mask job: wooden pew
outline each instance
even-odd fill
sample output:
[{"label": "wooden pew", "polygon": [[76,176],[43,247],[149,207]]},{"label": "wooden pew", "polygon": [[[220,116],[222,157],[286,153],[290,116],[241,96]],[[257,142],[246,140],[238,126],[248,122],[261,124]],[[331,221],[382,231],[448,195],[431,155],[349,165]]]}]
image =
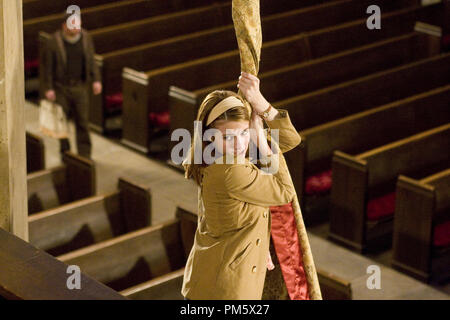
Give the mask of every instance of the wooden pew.
[{"label": "wooden pew", "polygon": [[443,32],[442,45],[442,50],[445,52],[450,52],[450,0],[444,0],[444,11],[443,9],[444,15],[444,23],[442,27]]},{"label": "wooden pew", "polygon": [[182,268],[151,280],[142,283],[124,290],[119,293],[122,295],[130,299],[137,300],[184,300],[181,291],[184,274],[184,268]]},{"label": "wooden pew", "polygon": [[[174,271],[136,285],[119,292],[126,297],[135,300],[182,300],[181,290],[184,273],[184,265],[175,271]],[[183,245],[183,249],[185,257],[188,257],[192,247],[197,226],[197,215],[182,205],[178,205],[176,212],[176,217],[180,222],[180,233]]]},{"label": "wooden pew", "polygon": [[[447,84],[450,70],[450,54],[442,54],[440,55],[388,70],[379,72],[318,90],[282,100],[273,102],[272,105],[277,108],[287,109],[294,126],[299,129],[306,129],[356,113],[363,111],[417,94],[422,93]],[[303,186],[304,178],[299,171],[295,170],[297,164],[304,160],[293,150],[285,155],[298,196],[304,193]],[[185,96],[190,98],[191,103],[197,98],[199,102],[210,92],[217,89],[223,89],[234,90],[235,83],[228,86],[218,85],[194,91],[190,97],[187,92]],[[403,79],[409,79],[407,83]]]},{"label": "wooden pew", "polygon": [[414,179],[403,175],[399,176],[396,187],[396,198],[393,239],[393,251],[392,266],[397,269],[423,281],[441,281],[449,278],[450,262],[450,247],[448,241],[450,230],[450,168],[421,179]]},{"label": "wooden pew", "polygon": [[[97,54],[113,54],[112,50],[119,53],[132,52],[153,46],[155,41],[168,41],[179,40],[188,41],[190,45],[199,46],[194,49],[183,47],[188,52],[180,52],[174,57],[175,61],[170,64],[179,63],[183,61],[234,49],[237,45],[230,40],[235,40],[234,28],[231,23],[231,17],[229,13],[231,9],[229,3],[224,3],[170,14],[89,31],[96,45]],[[279,1],[276,5],[271,0],[262,0],[261,5],[266,3],[264,12],[262,12],[263,34],[265,41],[270,41],[308,30],[327,27],[333,24],[337,24],[347,21],[348,14],[334,22],[320,23],[306,18],[312,14],[319,15],[331,8],[344,6],[348,0],[335,1],[322,5],[317,5],[304,9],[310,1],[297,2],[290,0],[292,3],[289,7],[292,11],[280,13]],[[405,14],[409,14],[409,19],[413,18],[412,26],[416,20],[421,20],[435,22],[441,12],[440,7],[436,5],[428,7],[412,6],[407,7],[393,12],[386,12],[383,17],[383,25],[387,28],[391,26],[391,14],[402,14],[397,17],[395,25],[399,30],[397,34],[409,32],[411,28],[410,22],[406,30],[404,24]],[[279,30],[271,31],[284,20],[290,23],[298,22],[302,18],[302,25],[295,27],[293,31],[284,31],[281,36]],[[141,63],[149,63],[148,67],[144,64],[137,70],[148,70],[154,68],[152,60],[148,58]],[[382,30],[372,35],[372,40],[379,36],[383,37],[386,31],[393,35],[394,31]],[[210,47],[208,53],[191,56],[191,51],[199,49],[206,50]],[[203,16],[212,17],[214,21],[207,20],[199,24],[198,19]],[[142,59],[141,54],[131,59],[129,63],[133,64],[136,58]],[[214,41],[206,47],[204,41]],[[218,41],[216,37],[223,38],[224,43]],[[335,47],[340,43],[330,43]],[[111,43],[111,37],[117,40]],[[355,19],[361,18],[359,14]],[[102,59],[98,57],[100,64]],[[204,38],[198,39],[199,35]],[[285,17],[281,21],[280,17]],[[366,22],[364,17],[364,27]]]},{"label": "wooden pew", "polygon": [[[433,57],[407,65],[380,72],[357,79],[298,96],[286,99],[273,103],[275,107],[288,109],[294,124],[298,128],[308,128],[382,105],[439,87],[447,84],[448,80],[446,75],[450,70],[450,54]],[[291,174],[298,194],[304,193],[303,186],[300,182],[304,180],[295,169]],[[287,153],[287,161],[291,168],[295,167],[295,163],[303,160],[295,158],[296,152]],[[410,79],[407,85],[403,79]],[[426,83],[421,79],[427,79]]]},{"label": "wooden pew", "polygon": [[126,289],[141,283],[180,269],[185,265],[187,257],[184,251],[183,239],[181,235],[181,223],[179,219],[174,219],[165,223],[145,228],[68,253],[57,258],[64,263],[78,265],[80,269],[99,281],[118,291]]},{"label": "wooden pew", "polygon": [[[92,30],[91,34],[96,45],[97,53],[101,54],[143,44],[188,34],[226,26],[232,29],[231,5],[231,1],[222,1],[218,2],[205,2],[205,6],[166,14],[107,27]],[[283,0],[284,6],[269,0],[261,0],[261,16],[263,17],[280,13],[281,10],[292,10],[301,8],[312,5],[316,5],[317,1],[309,0],[300,2],[292,0]],[[324,2],[331,2],[328,0],[322,0],[317,3]],[[109,41],[113,38],[115,41]],[[183,55],[180,51],[178,54]]]},{"label": "wooden pew", "polygon": [[[285,39],[287,44],[292,40],[291,48],[286,52],[292,52],[297,56],[304,57],[305,60],[318,58],[349,49],[407,33],[417,25],[416,21],[438,21],[443,10],[439,3],[431,6],[405,9],[383,15],[383,21],[384,27],[380,33],[374,33],[365,27],[366,19],[363,19],[333,27],[305,33]],[[203,89],[188,91],[173,85],[169,88],[169,107],[171,111],[170,126],[172,131],[178,128],[190,128],[196,116],[198,106],[209,91],[215,89],[224,89],[235,90],[235,80]],[[261,73],[272,69],[266,65],[272,63],[269,58],[274,55],[267,46],[275,49],[279,48],[268,43],[262,49]],[[437,39],[431,36],[429,41],[433,41],[426,46],[430,49],[429,55],[435,54],[438,50]],[[292,64],[290,57],[286,55],[287,65]],[[305,49],[308,54],[305,58],[304,56]],[[283,59],[273,59],[277,62]],[[149,124],[142,124],[145,128]],[[281,47],[284,53],[286,48]],[[281,66],[283,62],[278,62]]]},{"label": "wooden pew", "polygon": [[[262,73],[258,76],[261,80],[261,89],[268,101],[277,101],[286,97],[295,96],[301,92],[310,92],[334,84],[348,80],[434,55],[439,53],[440,38],[420,33],[410,33],[405,35],[398,36],[353,49],[326,56],[322,58],[304,62],[294,63],[297,57],[305,56],[308,48],[302,47],[302,41],[287,43],[276,44],[276,48],[264,47],[271,49],[272,56],[266,55],[266,64],[278,69]],[[239,52],[235,51],[228,53],[214,56],[154,71],[150,83],[158,83],[163,89],[171,83],[176,84],[185,91],[209,87],[223,79],[234,79],[231,81],[223,84],[226,89],[233,90],[232,86],[236,85],[240,67]],[[186,122],[182,123],[175,121],[171,130],[179,128],[189,129],[192,133],[194,118],[187,118],[184,112],[181,112],[183,107],[182,101],[178,104],[176,95],[171,100],[170,109],[174,116],[178,115]],[[162,101],[163,91],[159,94],[153,89],[149,98],[153,101]],[[279,52],[286,52],[287,59],[279,59]],[[172,85],[171,90],[175,90]],[[276,62],[281,60],[285,62]]]},{"label": "wooden pew", "polygon": [[[184,300],[181,291],[184,274],[184,268],[175,271],[129,288],[120,292],[120,294],[130,299],[137,300]],[[352,300],[352,294],[351,283],[330,273],[317,269],[317,272],[323,300]]]},{"label": "wooden pew", "polygon": [[137,184],[120,177],[118,185],[118,191],[109,194],[90,197],[35,214],[29,217],[29,241],[35,246],[55,256],[59,255],[133,231],[146,227],[151,226],[151,194],[148,188]]},{"label": "wooden pew", "polygon": [[66,152],[64,156],[62,165],[54,168],[39,171],[32,173],[27,176],[28,195],[28,212],[31,214],[59,206],[59,205],[67,203],[94,195],[96,191],[96,184],[95,165],[93,161],[68,152]]},{"label": "wooden pew", "polygon": [[43,139],[39,136],[27,131],[26,134],[26,141],[27,173],[31,173],[37,171],[45,169],[45,149]]},{"label": "wooden pew", "polygon": [[81,288],[76,290],[70,290],[67,288],[68,272],[67,274],[68,266],[47,253],[36,248],[27,242],[12,234],[0,228],[0,299],[17,300],[95,300],[103,299],[108,300],[122,300],[126,299],[121,295],[88,276],[82,271],[80,275]]},{"label": "wooden pew", "polygon": [[[314,31],[302,33],[294,36],[264,43],[262,49],[262,58],[260,69],[263,73],[275,68],[296,63],[300,61],[319,58],[328,55],[385,39],[405,34],[417,27],[419,21],[438,21],[443,8],[438,4],[432,6],[408,8],[384,14],[383,19],[383,27],[380,32],[374,33],[366,28],[366,18],[335,26]],[[207,93],[199,89],[199,93],[187,91],[173,85],[169,88],[170,132],[178,128],[188,128],[192,131],[192,123],[196,116],[198,107]],[[187,46],[187,40],[198,52],[202,42],[210,42],[225,37],[223,29],[215,32],[181,40],[180,47]],[[438,51],[436,40],[430,37],[431,42],[427,46],[430,50],[430,55]],[[164,52],[165,46],[155,46],[153,52]],[[280,52],[284,52],[284,59],[270,59]],[[234,82],[221,84],[224,88],[228,86],[230,90],[234,90]],[[169,54],[172,48],[170,42],[167,56],[174,56]],[[195,38],[201,39],[197,47]],[[286,53],[292,53],[293,57]],[[427,31],[422,28],[421,32]],[[152,54],[145,51],[147,55]]]},{"label": "wooden pew", "polygon": [[[316,90],[326,86],[348,80],[420,59],[438,53],[440,38],[420,33],[410,33],[346,51],[302,63],[289,64],[289,57],[285,59],[288,66],[260,74],[262,92],[269,101],[276,101],[285,97],[294,96],[299,92],[307,92]],[[229,53],[180,65],[179,67],[165,68],[158,74],[154,73],[155,83],[163,84],[173,82],[183,83],[192,89],[196,85],[205,87],[208,82],[213,82],[218,76],[231,78],[235,77],[239,69],[239,52]],[[170,91],[171,133],[178,128],[188,129],[192,135],[194,122],[199,103],[197,99],[189,101],[184,98],[190,94],[185,90],[172,86]],[[270,61],[269,57],[278,62],[278,52],[286,52],[288,57],[290,56],[290,51],[302,51],[291,45],[284,46],[282,50],[273,50],[274,56],[266,56],[266,61]],[[229,90],[233,90],[236,80],[222,85]],[[221,73],[215,72],[215,68],[221,68],[226,66]],[[194,78],[194,74],[202,74],[200,78]],[[180,90],[183,95],[176,95]],[[172,147],[178,142],[172,142]],[[289,51],[288,47],[294,47]],[[207,93],[202,89],[202,93]],[[283,44],[278,46],[280,49]]]},{"label": "wooden pew", "polygon": [[435,89],[365,111],[299,131],[302,138],[301,145],[287,154],[287,157],[293,157],[291,170],[296,172],[301,181],[297,181],[303,191],[299,196],[302,207],[305,224],[310,225],[322,222],[328,219],[329,199],[329,193],[332,181],[331,161],[334,150],[339,150],[347,153],[356,154],[375,147],[389,143],[449,122],[450,118],[450,84],[442,87]]},{"label": "wooden pew", "polygon": [[[166,10],[168,13],[147,16],[139,20],[135,19],[131,21],[126,20],[123,22],[96,28],[89,31],[95,44],[96,52],[100,54],[163,39],[215,27],[226,25],[231,22],[231,2],[223,0],[207,1],[209,0],[187,1],[183,1],[173,0],[171,5],[168,0],[164,2],[166,6],[170,7],[174,10]],[[285,11],[318,3],[330,1],[331,0],[322,0],[318,1],[310,0],[299,2],[291,0],[283,0],[275,4],[270,0],[261,0],[261,14],[265,15],[277,13],[283,8]],[[42,47],[48,38],[50,33],[57,29],[48,27],[49,30],[38,30],[39,34],[39,52],[42,52]],[[25,60],[32,65],[33,62],[39,64],[34,60],[36,57],[31,58],[27,55]],[[88,29],[93,29],[94,27],[85,27]],[[115,42],[110,40],[115,38]]]},{"label": "wooden pew", "polygon": [[[150,134],[146,133],[152,129],[152,125],[149,120],[149,114],[163,112],[167,110],[168,102],[167,91],[170,85],[181,86],[187,82],[189,90],[195,90],[189,85],[194,85],[190,78],[178,77],[176,82],[162,84],[159,79],[154,78],[160,72],[164,72],[173,68],[182,67],[182,65],[144,72],[140,72],[126,67],[123,72],[123,120],[123,137],[122,142],[134,148],[143,152],[147,152],[148,148],[148,144],[151,139]],[[325,16],[331,11],[336,11],[341,12],[340,21],[334,21],[339,24],[344,21],[359,18],[358,14],[346,7],[340,2],[339,5],[332,7],[317,6],[308,10],[300,10],[289,12],[282,16],[276,15],[278,23],[273,23],[275,19],[269,20],[263,20],[263,30],[277,38],[288,34],[294,34],[300,31],[305,31],[324,26],[322,19],[315,19],[315,15],[320,13],[321,16]],[[239,74],[239,66],[234,66],[239,63],[237,51],[233,53],[223,53],[225,57],[234,61],[231,67],[227,66],[222,68],[221,72],[207,72],[207,74],[226,79],[228,75],[223,74],[224,70],[235,70],[235,74]],[[309,49],[303,38],[302,41],[298,41],[296,45],[301,47],[297,52],[304,52],[299,56],[293,54],[295,47],[288,56],[286,60],[295,59],[298,63],[300,58],[307,59]],[[284,28],[289,30],[280,31],[279,27],[290,20],[292,19],[291,24],[296,27]],[[193,81],[203,77],[204,73],[198,73]],[[154,91],[155,83],[158,83],[159,92]],[[263,35],[265,39],[271,40],[270,37]],[[211,57],[208,57],[203,60],[208,62]],[[355,7],[356,3],[352,3],[351,9]],[[297,22],[302,20],[302,25]],[[214,61],[209,63],[215,65]],[[345,5],[351,5],[346,2]],[[270,68],[270,64],[266,65]]]},{"label": "wooden pew", "polygon": [[329,272],[327,272],[318,268],[317,270],[317,274],[323,300],[352,300],[352,290],[350,282],[335,275]]},{"label": "wooden pew", "polygon": [[[93,7],[86,8],[81,10],[83,28],[90,30],[110,26],[127,22],[131,20],[138,20],[169,13],[178,10],[187,9],[196,6],[212,3],[208,0],[182,1],[173,0],[169,1],[153,0],[122,0]],[[28,19],[23,22],[24,43],[25,61],[32,61],[38,58],[38,35],[40,31],[51,33],[61,28],[61,20],[64,16],[64,11],[47,16]],[[223,0],[214,0],[218,2]]]},{"label": "wooden pew", "polygon": [[387,247],[391,244],[392,237],[395,190],[395,180],[401,174],[417,179],[448,167],[450,159],[450,123],[446,124],[353,156],[340,151],[334,151],[332,163],[333,181],[331,192],[329,238],[343,245],[360,252],[365,252]]},{"label": "wooden pew", "polygon": [[[300,128],[306,128],[339,118],[355,112],[366,110],[372,107],[394,101],[417,93],[426,91],[446,84],[446,72],[449,67],[449,54],[441,54],[405,65],[371,74],[360,78],[343,82],[299,95],[281,99],[272,103],[276,107],[288,109],[295,125]],[[186,93],[186,97],[196,98],[201,101],[209,92],[219,89],[235,90],[236,80],[203,88]],[[261,84],[267,78],[271,77],[275,72],[268,75],[260,74]],[[270,87],[270,83],[266,82],[266,86],[271,92],[276,92],[275,88]],[[405,78],[411,79],[408,86],[403,86]],[[309,123],[311,117],[317,119],[318,123]],[[327,112],[317,107],[319,105],[327,108]],[[425,76],[429,81],[421,81]],[[322,117],[313,116],[319,113]]]},{"label": "wooden pew", "polygon": [[56,1],[40,0],[23,0],[23,21],[33,18],[37,18],[53,14],[60,14],[65,11],[71,5],[76,4],[82,9],[96,6],[101,5],[112,2],[117,0],[78,0],[75,2],[71,0],[60,0]]},{"label": "wooden pew", "polygon": [[[200,7],[158,15],[152,15],[139,20],[124,20],[124,22],[93,29],[89,31],[94,42],[97,54],[101,54],[130,47],[139,45],[143,43],[160,40],[222,25],[227,24],[231,18],[231,7],[228,1],[223,3],[219,2],[215,2],[209,3],[205,1],[206,6]],[[41,30],[39,37],[41,42],[50,33]]]},{"label": "wooden pew", "polygon": [[[92,97],[91,120],[93,129],[103,133],[105,113],[111,108],[103,110],[103,106],[110,106],[111,95],[121,90],[121,77],[122,67],[128,66],[145,70],[155,67],[155,64],[162,66],[158,61],[173,57],[182,57],[186,47],[182,50],[176,49],[176,56],[172,52],[167,55],[163,52],[155,57],[145,54],[139,58],[133,57],[126,59],[119,57],[111,62],[104,60],[102,54],[115,50],[122,51],[131,46],[141,47],[142,43],[150,43],[172,37],[225,25],[231,36],[229,43],[236,44],[233,26],[228,24],[232,21],[231,14],[231,3],[228,1],[223,3],[214,1],[212,5],[171,13],[92,30],[90,33],[95,44],[97,54],[96,59],[101,71],[104,89],[102,95]],[[275,3],[270,0],[262,0],[262,14],[266,15],[278,13],[280,9],[280,3]],[[283,0],[284,9],[299,8],[314,2],[310,0],[299,2],[290,0]],[[50,36],[48,32],[40,31],[39,36],[39,51],[41,56],[46,43]],[[152,54],[158,53],[160,49],[151,50]],[[42,96],[42,87],[39,92]],[[217,47],[214,52],[221,49]],[[110,72],[110,67],[115,68]],[[115,110],[111,110],[113,115]]]},{"label": "wooden pew", "polygon": [[[184,271],[184,267],[177,270],[151,280],[139,284],[119,292],[124,296],[131,299],[136,300],[182,300],[181,290],[183,281]],[[321,287],[322,295],[325,300],[351,300],[352,296],[351,283],[323,270],[317,269],[319,281]],[[177,216],[180,220],[185,222],[182,228],[184,236],[185,251],[188,256],[192,246],[197,224],[197,215],[180,206],[177,209]]]}]

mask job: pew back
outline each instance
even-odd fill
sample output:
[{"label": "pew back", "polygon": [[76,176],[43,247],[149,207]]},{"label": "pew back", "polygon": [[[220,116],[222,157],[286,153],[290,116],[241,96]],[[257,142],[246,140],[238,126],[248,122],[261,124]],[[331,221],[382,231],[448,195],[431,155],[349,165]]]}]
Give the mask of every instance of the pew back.
[{"label": "pew back", "polygon": [[55,256],[106,240],[142,228],[150,226],[151,222],[151,199],[149,190],[123,178],[119,178],[119,191],[110,194],[91,197],[39,213],[29,217],[29,234],[30,242],[37,247]]},{"label": "pew back", "polygon": [[78,265],[86,273],[116,290],[122,290],[181,268],[185,263],[187,257],[184,255],[182,241],[180,234],[180,221],[176,219],[159,225],[146,228],[123,235],[58,257],[64,263]]},{"label": "pew back", "polygon": [[330,238],[345,245],[362,252],[373,249],[377,250],[383,247],[390,245],[392,229],[392,213],[389,208],[382,210],[369,217],[368,209],[373,201],[387,195],[395,189],[395,182],[398,175],[405,174],[415,178],[424,176],[448,166],[450,155],[450,124],[446,124],[353,156],[340,151],[335,151],[332,162],[333,182],[331,191]]},{"label": "pew back", "polygon": [[58,206],[59,205],[94,195],[96,191],[96,184],[95,165],[93,161],[79,156],[69,152],[66,152],[63,158],[64,164],[55,168],[47,169],[29,174],[27,178],[28,192],[28,208],[30,214]]},{"label": "pew back", "polygon": [[68,290],[67,285],[68,271],[68,266],[46,253],[34,247],[27,242],[0,228],[0,298],[19,300],[77,300],[81,299],[92,300],[104,299],[107,300],[121,300],[126,299],[121,295],[88,276],[81,269],[81,288],[78,290]]},{"label": "pew back", "polygon": [[26,137],[27,169],[27,173],[30,173],[45,169],[45,148],[43,140],[41,137],[31,133],[27,131],[26,133]]},{"label": "pew back", "polygon": [[[190,8],[192,6],[205,5],[211,2],[206,0],[188,1],[179,2],[154,0],[123,0],[92,7],[81,9],[81,13],[83,28],[90,30],[110,26],[112,26],[130,21],[130,17],[134,20],[144,19],[152,16],[156,16],[169,13],[173,11]],[[23,24],[24,34],[25,60],[30,60],[36,58],[38,46],[37,38],[40,31],[51,33],[55,31],[61,27],[61,20],[65,15],[61,12],[54,14],[25,20]]]},{"label": "pew back", "polygon": [[299,131],[305,144],[304,150],[306,154],[307,167],[304,173],[308,175],[330,168],[330,158],[334,150],[340,150],[352,154],[356,154],[366,149],[370,149],[411,135],[446,123],[450,120],[450,110],[448,106],[450,102],[450,86],[448,85],[420,94],[416,95],[388,104],[307,129]]},{"label": "pew back", "polygon": [[352,294],[351,283],[348,281],[340,278],[331,273],[327,272],[323,270],[317,269],[318,280],[321,290],[323,300],[352,300]]},{"label": "pew back", "polygon": [[445,225],[450,219],[450,168],[419,180],[400,175],[397,182],[396,202],[394,226],[392,265],[397,269],[423,281],[427,281],[448,276],[450,261],[450,252],[447,247],[442,248],[436,247],[441,243],[436,243],[438,228]]},{"label": "pew back", "polygon": [[[73,1],[69,0],[47,1],[49,0],[23,0],[23,20],[26,20],[63,12],[71,5],[73,4]],[[100,5],[108,3],[115,1],[116,0],[77,0],[76,4],[81,8],[86,8]]]},{"label": "pew back", "polygon": [[411,175],[421,175],[422,170],[427,169],[435,164],[450,161],[450,123],[443,125],[385,145],[357,155],[356,158],[367,163],[368,177],[367,183],[369,188],[379,185],[397,178],[398,174]]}]

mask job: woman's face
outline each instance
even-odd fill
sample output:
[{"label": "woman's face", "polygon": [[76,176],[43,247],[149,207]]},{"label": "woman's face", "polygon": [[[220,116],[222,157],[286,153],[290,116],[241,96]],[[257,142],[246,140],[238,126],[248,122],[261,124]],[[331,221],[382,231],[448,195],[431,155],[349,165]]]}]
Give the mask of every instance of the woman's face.
[{"label": "woman's face", "polygon": [[[249,121],[219,121],[215,124],[215,128],[219,130],[223,135],[214,139],[216,146],[217,150],[223,154],[229,154],[237,156],[241,156],[246,154],[249,144],[250,138],[249,125]],[[222,141],[222,143],[217,143],[216,139]]]}]

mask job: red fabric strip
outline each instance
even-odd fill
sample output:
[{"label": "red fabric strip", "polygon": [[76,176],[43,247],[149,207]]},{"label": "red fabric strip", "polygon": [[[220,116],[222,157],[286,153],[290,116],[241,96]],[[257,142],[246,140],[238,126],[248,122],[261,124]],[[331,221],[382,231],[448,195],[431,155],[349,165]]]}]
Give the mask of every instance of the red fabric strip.
[{"label": "red fabric strip", "polygon": [[449,246],[450,244],[450,220],[435,226],[434,229],[434,237],[433,242],[434,246],[443,247]]},{"label": "red fabric strip", "polygon": [[270,207],[272,218],[271,233],[277,257],[280,263],[282,274],[291,300],[310,300],[308,290],[306,275],[303,264],[301,248],[298,236],[296,223],[293,209],[291,203],[281,206],[274,206]]}]

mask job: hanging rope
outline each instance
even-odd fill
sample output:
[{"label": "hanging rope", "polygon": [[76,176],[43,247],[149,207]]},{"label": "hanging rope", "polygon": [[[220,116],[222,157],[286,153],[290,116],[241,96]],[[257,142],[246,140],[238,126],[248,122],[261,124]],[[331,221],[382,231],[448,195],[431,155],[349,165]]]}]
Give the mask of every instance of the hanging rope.
[{"label": "hanging rope", "polygon": [[[280,265],[283,273],[283,277],[271,277],[270,283],[266,283],[272,292],[282,292],[282,287],[286,286],[291,299],[297,299],[308,298],[314,300],[321,300],[322,298],[312,254],[310,248],[307,234],[297,196],[295,196],[293,201],[289,206],[271,207],[273,225],[292,230],[291,234],[287,240],[272,232],[272,236]],[[241,71],[258,76],[262,42],[262,35],[260,15],[260,0],[232,0],[232,17],[240,54]],[[284,182],[293,185],[292,180],[289,174],[289,181]],[[302,274],[307,282],[302,285]],[[238,93],[241,97],[245,98],[240,89]],[[281,272],[279,269],[267,272]],[[285,164],[284,159],[279,165]],[[279,156],[284,157],[280,152]],[[296,252],[292,249],[297,248]]]}]

